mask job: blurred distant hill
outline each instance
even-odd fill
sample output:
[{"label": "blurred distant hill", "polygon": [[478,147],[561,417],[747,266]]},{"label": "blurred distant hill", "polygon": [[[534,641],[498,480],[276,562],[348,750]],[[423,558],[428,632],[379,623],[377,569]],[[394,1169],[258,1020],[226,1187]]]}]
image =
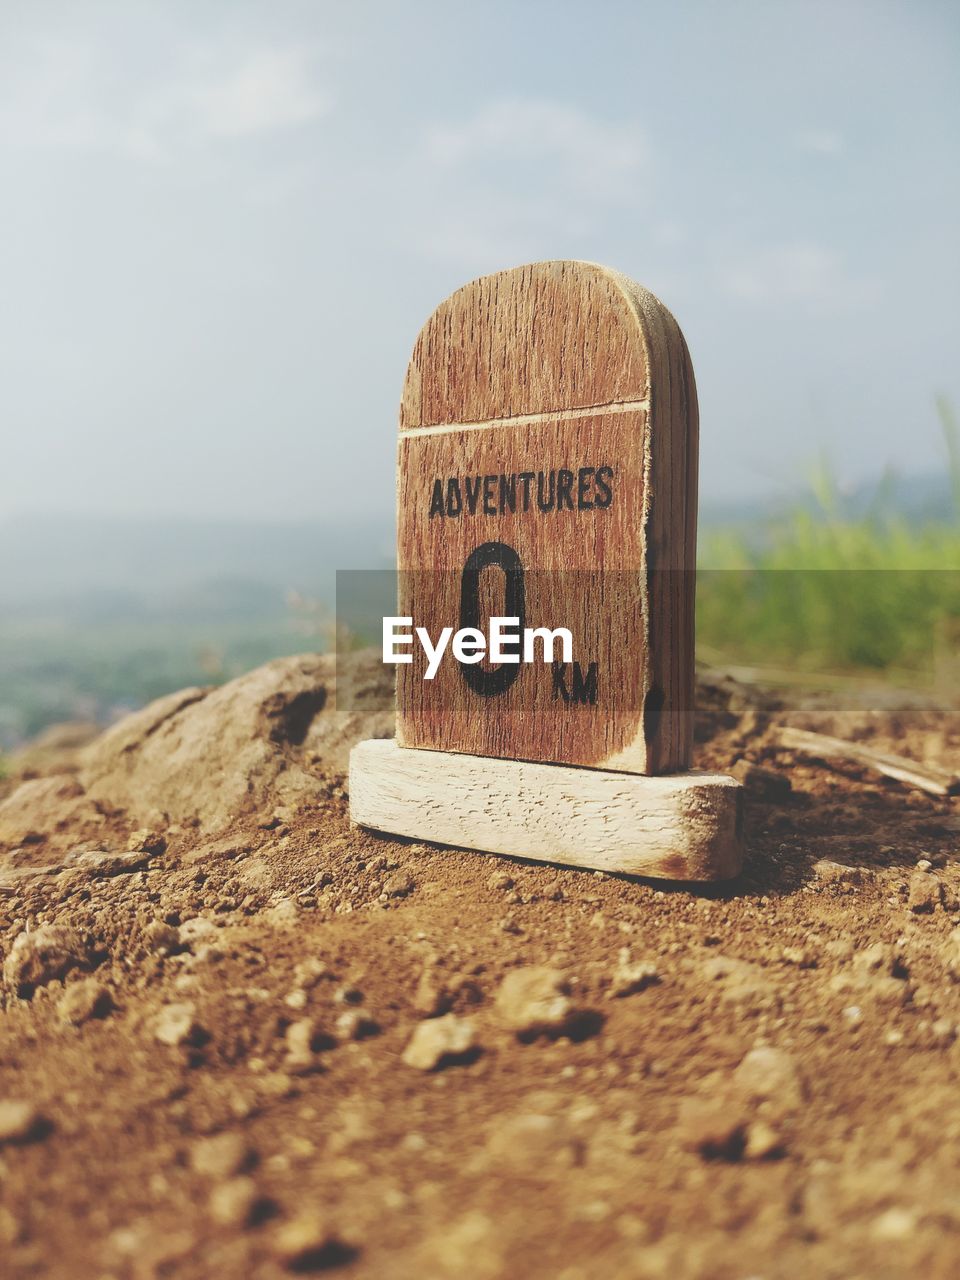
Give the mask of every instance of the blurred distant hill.
[{"label": "blurred distant hill", "polygon": [[[383,569],[393,564],[393,513],[382,519],[345,521],[338,524],[177,521],[68,517],[19,516],[0,522],[0,603],[5,617],[56,617],[87,622],[157,617],[193,622],[210,617],[242,621],[282,607],[290,592],[333,603],[336,569]],[[947,474],[896,478],[882,488],[883,512],[921,523],[952,519],[953,505]],[[795,508],[817,512],[816,500],[807,492],[759,501],[702,501],[700,515],[701,529],[728,527],[761,529],[765,522]],[[881,485],[863,484],[840,495],[842,519],[861,519],[876,505]]]},{"label": "blurred distant hill", "polygon": [[273,524],[92,518],[23,516],[0,522],[0,602],[6,615],[57,616],[99,621],[157,614],[191,620],[209,616],[236,618],[259,614],[294,591],[333,600],[334,571],[345,568],[384,568],[393,562],[393,521],[328,525],[317,523]]},{"label": "blurred distant hill", "polygon": [[[882,509],[883,517],[898,516],[912,525],[953,521],[955,506],[950,477],[945,466],[943,474],[906,476],[891,474],[883,478],[838,489],[838,518],[849,521],[859,521]],[[824,514],[808,485],[802,492],[781,494],[767,499],[746,503],[727,500],[700,500],[700,528],[759,525],[790,510],[804,510],[815,516]]]},{"label": "blurred distant hill", "polygon": [[13,749],[53,722],[79,720],[107,723],[153,698],[182,687],[220,682],[284,654],[328,649],[334,615],[336,569],[390,567],[393,554],[393,523],[351,525],[224,523],[35,516],[0,521],[0,751]]},{"label": "blurred distant hill", "polygon": [[[334,619],[337,569],[390,569],[394,560],[393,512],[379,520],[277,524],[139,519],[23,516],[0,521],[0,751],[14,748],[53,722],[82,719],[105,723],[161,694],[190,685],[222,681],[282,654],[329,649]],[[859,520],[876,510],[879,519],[899,518],[920,525],[955,519],[949,479],[945,476],[904,478],[832,494],[835,519]],[[794,510],[819,511],[815,498],[797,493],[762,502],[702,502],[700,523],[705,542],[712,531],[730,530],[742,545],[760,547],[776,521]]]}]

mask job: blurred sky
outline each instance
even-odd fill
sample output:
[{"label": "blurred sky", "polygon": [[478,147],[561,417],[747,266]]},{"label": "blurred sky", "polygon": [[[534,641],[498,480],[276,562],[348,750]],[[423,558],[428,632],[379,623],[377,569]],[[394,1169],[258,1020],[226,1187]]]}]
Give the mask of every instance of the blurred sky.
[{"label": "blurred sky", "polygon": [[824,446],[844,479],[874,475],[889,461],[910,472],[944,466],[933,395],[945,390],[958,404],[960,5],[944,1],[681,3],[310,0],[0,0],[0,511],[308,519],[359,515],[392,506],[397,401],[409,349],[430,309],[463,281],[492,270],[550,256],[586,258],[615,266],[654,290],[676,314],[690,343],[702,404],[702,491],[715,499],[789,491]]}]

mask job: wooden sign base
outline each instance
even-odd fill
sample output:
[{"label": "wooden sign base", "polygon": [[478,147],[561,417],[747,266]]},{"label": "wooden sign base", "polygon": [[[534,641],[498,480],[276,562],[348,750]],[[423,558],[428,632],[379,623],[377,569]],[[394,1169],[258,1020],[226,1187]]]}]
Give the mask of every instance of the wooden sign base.
[{"label": "wooden sign base", "polygon": [[401,747],[393,740],[367,740],[351,752],[349,776],[350,809],[353,821],[367,828],[446,845],[613,872],[686,881],[712,881],[737,876],[742,866],[742,786],[730,776],[695,772],[648,776],[585,768]]}]

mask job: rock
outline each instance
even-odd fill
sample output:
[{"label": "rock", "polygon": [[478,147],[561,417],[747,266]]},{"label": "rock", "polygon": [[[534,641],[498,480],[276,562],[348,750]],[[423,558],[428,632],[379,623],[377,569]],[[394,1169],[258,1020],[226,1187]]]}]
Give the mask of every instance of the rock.
[{"label": "rock", "polygon": [[74,767],[78,751],[89,743],[103,730],[94,721],[72,720],[52,724],[43,729],[15,754],[10,761],[19,775],[29,772],[30,776],[62,774]]},{"label": "rock", "polygon": [[495,1000],[495,1012],[500,1022],[519,1036],[535,1036],[541,1034],[558,1034],[568,1028],[574,1016],[574,1007],[567,993],[568,988],[564,975],[557,970],[544,966],[526,966],[510,971],[502,981]]},{"label": "rock", "polygon": [[314,957],[310,957],[296,964],[294,972],[294,979],[297,987],[308,990],[314,987],[321,979],[332,976],[326,963]]},{"label": "rock", "polygon": [[733,1084],[742,1095],[754,1102],[769,1102],[776,1114],[799,1109],[803,1104],[805,1093],[804,1084],[795,1059],[786,1051],[770,1046],[758,1046],[747,1053],[733,1073]]},{"label": "rock", "polygon": [[425,1017],[432,1017],[449,1011],[451,1002],[448,990],[442,976],[433,964],[426,964],[421,972],[413,999],[414,1008]]},{"label": "rock", "polygon": [[299,917],[299,910],[295,901],[290,898],[281,898],[263,913],[263,918],[267,923],[280,928],[286,928],[297,924]]},{"label": "rock", "polygon": [[948,936],[945,945],[945,955],[948,972],[954,980],[960,980],[960,928],[954,928]]},{"label": "rock", "polygon": [[957,1035],[957,1026],[950,1018],[937,1018],[931,1026],[931,1036],[935,1045],[939,1047],[944,1047],[952,1043]]},{"label": "rock", "polygon": [[180,929],[160,920],[154,920],[144,929],[143,938],[147,950],[153,953],[164,955],[172,954],[179,948],[181,941]]},{"label": "rock", "polygon": [[84,795],[83,789],[75,778],[58,775],[23,781],[10,795],[0,802],[0,843],[15,846],[31,843],[44,838],[42,832],[78,828],[91,819],[96,820],[97,812],[95,805]]},{"label": "rock", "polygon": [[166,850],[167,844],[165,836],[149,828],[141,828],[131,834],[128,842],[131,850],[153,854],[161,854]]},{"label": "rock", "polygon": [[289,1025],[285,1033],[286,1059],[284,1065],[286,1069],[301,1074],[311,1071],[318,1065],[316,1051],[323,1039],[321,1031],[314,1019],[308,1017],[294,1021]]},{"label": "rock", "polygon": [[904,1005],[911,998],[911,986],[901,978],[895,978],[885,973],[867,969],[859,970],[855,969],[851,972],[841,972],[833,975],[829,978],[827,986],[830,991],[843,996],[853,995],[862,1000],[869,998],[879,1003],[894,1006]]},{"label": "rock", "polygon": [[742,783],[750,795],[774,803],[779,803],[788,799],[792,792],[792,783],[788,776],[775,770],[763,767],[745,759],[739,759],[729,772]]},{"label": "rock", "polygon": [[380,1027],[374,1020],[357,1009],[348,1009],[339,1015],[336,1020],[335,1027],[337,1038],[342,1041],[354,1041],[378,1034]]},{"label": "rock", "polygon": [[499,890],[508,890],[514,888],[514,879],[506,872],[502,870],[498,870],[491,873],[487,881],[488,887]]},{"label": "rock", "polygon": [[656,964],[651,961],[632,961],[630,948],[622,948],[619,953],[618,963],[613,972],[609,992],[611,997],[623,997],[641,991],[651,985],[657,984],[660,980]]},{"label": "rock", "polygon": [[865,974],[875,974],[879,976],[893,976],[902,972],[898,949],[890,943],[876,942],[854,953],[852,958],[853,970]]},{"label": "rock", "polygon": [[319,753],[328,767],[345,771],[350,746],[360,737],[388,736],[393,730],[393,672],[383,666],[378,650],[346,655],[304,655],[280,658],[219,687],[188,689],[163,697],[111,727],[82,752],[79,778],[89,800],[126,810],[133,821],[151,827],[194,824],[202,835],[215,835],[245,816],[257,817],[317,800],[317,777],[311,762]]},{"label": "rock", "polygon": [[26,1100],[10,1099],[0,1099],[0,1145],[28,1143],[42,1137],[49,1126],[34,1104]]},{"label": "rock", "polygon": [[120,853],[112,853],[101,851],[79,853],[75,860],[75,866],[94,876],[111,876],[136,871],[146,866],[151,856],[149,852],[139,851]]},{"label": "rock", "polygon": [[68,986],[57,1007],[59,1017],[64,1021],[74,1025],[80,1025],[91,1019],[105,1017],[113,1007],[111,992],[101,983],[94,978],[86,978],[73,983]]},{"label": "rock", "polygon": [[25,931],[17,937],[4,964],[3,972],[6,983],[21,995],[30,995],[35,988],[64,977],[73,969],[84,965],[87,960],[87,952],[80,936],[70,928],[54,925],[45,925],[32,931]]},{"label": "rock", "polygon": [[942,886],[938,877],[926,871],[914,871],[909,880],[907,905],[910,910],[916,913],[926,913],[933,912],[940,903],[942,898]]},{"label": "rock", "polygon": [[384,880],[383,891],[389,897],[404,897],[409,895],[415,887],[412,877],[406,873],[398,871]]},{"label": "rock", "polygon": [[173,1047],[188,1044],[200,1044],[206,1037],[206,1033],[196,1020],[196,1007],[192,1001],[180,1001],[165,1005],[155,1019],[153,1028],[155,1037],[159,1042]]},{"label": "rock", "polygon": [[862,880],[862,874],[859,868],[852,867],[827,859],[821,859],[813,864],[812,870],[815,877],[823,883],[832,884],[859,884]]},{"label": "rock", "polygon": [[241,1228],[250,1224],[259,1198],[257,1186],[252,1178],[244,1176],[232,1178],[215,1186],[211,1192],[208,1203],[210,1216],[218,1225],[228,1228]]},{"label": "rock", "polygon": [[245,1170],[253,1160],[254,1153],[246,1139],[241,1134],[227,1132],[200,1139],[194,1144],[190,1156],[191,1169],[202,1176],[218,1180],[231,1178]]},{"label": "rock", "polygon": [[749,1123],[746,1130],[745,1143],[743,1152],[744,1158],[750,1160],[754,1159],[759,1160],[766,1159],[783,1153],[784,1145],[778,1133],[768,1124],[762,1120],[756,1120]]},{"label": "rock", "polygon": [[703,973],[707,981],[717,983],[723,998],[732,1002],[762,1006],[775,1003],[777,999],[776,988],[770,976],[758,964],[723,955],[709,957],[703,964]]},{"label": "rock", "polygon": [[321,1271],[349,1263],[358,1256],[359,1250],[353,1245],[345,1241],[325,1217],[319,1213],[308,1211],[281,1226],[273,1239],[275,1254],[288,1270],[299,1272]]},{"label": "rock", "polygon": [[211,944],[218,934],[218,929],[211,921],[199,916],[185,920],[177,929],[179,943],[186,946],[193,951],[198,944],[203,945]]},{"label": "rock", "polygon": [[683,1099],[680,1105],[675,1132],[681,1145],[710,1159],[739,1160],[745,1151],[748,1117],[743,1107],[726,1096],[715,1095],[710,1097],[696,1097]]},{"label": "rock", "polygon": [[449,1062],[464,1058],[474,1048],[475,1040],[473,1021],[453,1014],[448,1014],[441,1017],[427,1020],[419,1024],[414,1031],[402,1055],[405,1065],[424,1071],[430,1071]]},{"label": "rock", "polygon": [[363,991],[358,987],[352,984],[348,984],[335,989],[333,996],[334,1002],[340,1005],[356,1006],[363,1002]]}]

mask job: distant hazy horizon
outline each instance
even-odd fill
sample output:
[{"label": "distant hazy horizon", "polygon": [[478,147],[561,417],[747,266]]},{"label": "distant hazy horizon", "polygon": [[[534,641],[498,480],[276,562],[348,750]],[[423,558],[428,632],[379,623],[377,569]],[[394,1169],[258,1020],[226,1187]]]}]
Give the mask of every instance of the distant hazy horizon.
[{"label": "distant hazy horizon", "polygon": [[845,483],[876,475],[888,462],[908,472],[942,469],[945,459],[933,399],[939,391],[960,404],[957,235],[960,9],[944,0],[806,0],[600,4],[358,0],[356,4],[226,0],[9,0],[0,11],[0,157],[5,175],[0,256],[5,305],[0,312],[0,510],[256,520],[387,518],[392,510],[397,397],[416,331],[439,300],[469,278],[524,261],[571,256],[609,263],[651,287],[678,316],[693,354],[702,409],[701,493],[709,502],[786,493],[823,449]]}]

